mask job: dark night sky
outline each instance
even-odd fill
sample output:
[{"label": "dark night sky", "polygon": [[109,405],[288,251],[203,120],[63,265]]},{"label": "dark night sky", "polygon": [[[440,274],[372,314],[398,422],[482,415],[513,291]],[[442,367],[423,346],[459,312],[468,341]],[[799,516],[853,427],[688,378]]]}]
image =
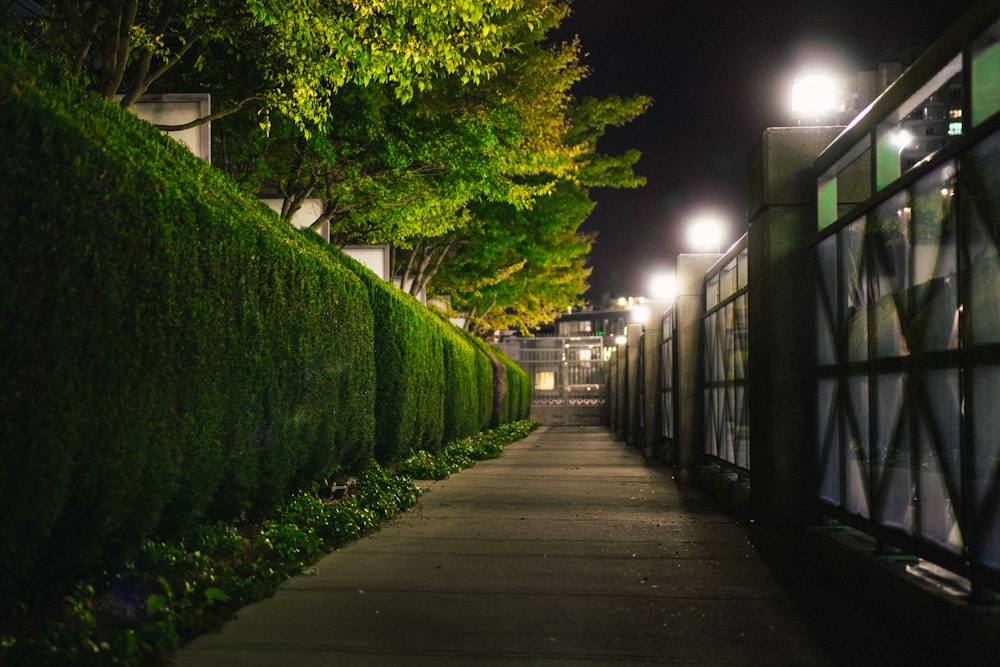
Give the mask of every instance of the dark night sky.
[{"label": "dark night sky", "polygon": [[745,233],[747,154],[766,127],[788,125],[784,103],[791,77],[807,53],[826,53],[851,71],[871,69],[897,50],[928,46],[973,4],[975,0],[765,0],[572,0],[573,13],[560,30],[560,36],[579,35],[590,76],[573,91],[579,96],[648,94],[655,104],[643,117],[623,128],[609,128],[598,149],[613,154],[634,147],[643,153],[636,170],[647,178],[647,186],[638,190],[592,190],[597,207],[581,230],[599,232],[589,261],[593,269],[587,298],[594,302],[610,290],[615,296],[647,294],[650,275],[672,268],[675,255],[683,251],[683,221],[693,209],[710,204],[725,211],[733,223],[724,248]]}]

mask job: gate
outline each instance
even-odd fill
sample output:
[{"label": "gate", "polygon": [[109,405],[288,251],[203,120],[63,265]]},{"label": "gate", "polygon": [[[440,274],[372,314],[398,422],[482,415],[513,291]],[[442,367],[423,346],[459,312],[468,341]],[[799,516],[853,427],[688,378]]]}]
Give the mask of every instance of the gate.
[{"label": "gate", "polygon": [[504,343],[504,350],[528,373],[532,380],[531,417],[546,425],[603,425],[607,424],[606,367],[602,336],[564,338],[524,338]]}]

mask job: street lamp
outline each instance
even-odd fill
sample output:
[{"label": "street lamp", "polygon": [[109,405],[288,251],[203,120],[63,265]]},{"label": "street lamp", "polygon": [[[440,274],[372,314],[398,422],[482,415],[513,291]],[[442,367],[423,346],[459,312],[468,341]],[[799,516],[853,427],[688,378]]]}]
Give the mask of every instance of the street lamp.
[{"label": "street lamp", "polygon": [[687,242],[691,249],[700,253],[721,253],[722,240],[725,234],[725,222],[721,215],[714,213],[701,213],[692,218],[687,228]]},{"label": "street lamp", "polygon": [[675,299],[678,291],[676,277],[673,273],[655,274],[650,280],[649,284],[651,299],[657,302],[665,302],[672,303]]},{"label": "street lamp", "polygon": [[648,306],[640,305],[633,308],[630,313],[630,319],[631,323],[638,324],[643,326],[649,322],[651,318],[651,310]]},{"label": "street lamp", "polygon": [[805,124],[825,124],[836,121],[837,104],[836,81],[834,77],[828,74],[819,72],[810,72],[794,80],[792,84],[792,94],[791,107],[793,115],[799,125]]},{"label": "street lamp", "polygon": [[891,144],[896,148],[900,155],[906,149],[910,147],[915,138],[911,132],[905,129],[900,129],[891,135],[890,140]]}]

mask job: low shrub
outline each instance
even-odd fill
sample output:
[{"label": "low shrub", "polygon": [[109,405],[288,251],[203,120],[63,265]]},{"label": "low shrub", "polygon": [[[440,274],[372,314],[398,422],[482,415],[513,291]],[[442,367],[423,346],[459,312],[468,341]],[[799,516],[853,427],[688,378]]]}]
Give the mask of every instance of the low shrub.
[{"label": "low shrub", "polygon": [[[21,666],[112,665],[141,665],[161,660],[189,639],[220,625],[239,607],[270,594],[279,583],[308,567],[333,548],[371,532],[417,502],[420,493],[406,464],[394,471],[373,461],[344,498],[326,500],[314,491],[301,491],[290,496],[261,522],[210,523],[199,526],[183,541],[146,540],[137,554],[119,567],[76,585],[68,595],[53,603],[38,599],[20,599],[17,623],[0,631],[0,664]],[[506,445],[528,435],[538,423],[522,421],[447,445],[436,455],[422,450],[417,456],[432,469],[447,469],[451,475],[458,460],[474,461],[499,456]]]}]

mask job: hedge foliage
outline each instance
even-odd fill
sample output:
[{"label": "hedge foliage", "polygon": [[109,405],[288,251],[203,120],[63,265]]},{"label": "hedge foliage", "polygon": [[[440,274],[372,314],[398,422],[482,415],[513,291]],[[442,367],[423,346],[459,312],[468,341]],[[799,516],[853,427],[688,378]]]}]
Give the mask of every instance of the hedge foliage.
[{"label": "hedge foliage", "polygon": [[[0,455],[0,593],[31,583],[40,573],[68,580],[128,551],[151,535],[181,535],[197,522],[265,512],[294,490],[337,471],[361,470],[374,457],[388,465],[416,449],[439,447],[443,439],[469,435],[489,424],[526,417],[523,398],[499,397],[503,414],[494,411],[492,360],[502,353],[489,351],[308,232],[296,231],[224,176],[142,121],[67,84],[56,71],[29,59],[17,45],[0,42],[0,129],[6,140],[0,155]],[[505,359],[505,388],[519,387]]]}]

